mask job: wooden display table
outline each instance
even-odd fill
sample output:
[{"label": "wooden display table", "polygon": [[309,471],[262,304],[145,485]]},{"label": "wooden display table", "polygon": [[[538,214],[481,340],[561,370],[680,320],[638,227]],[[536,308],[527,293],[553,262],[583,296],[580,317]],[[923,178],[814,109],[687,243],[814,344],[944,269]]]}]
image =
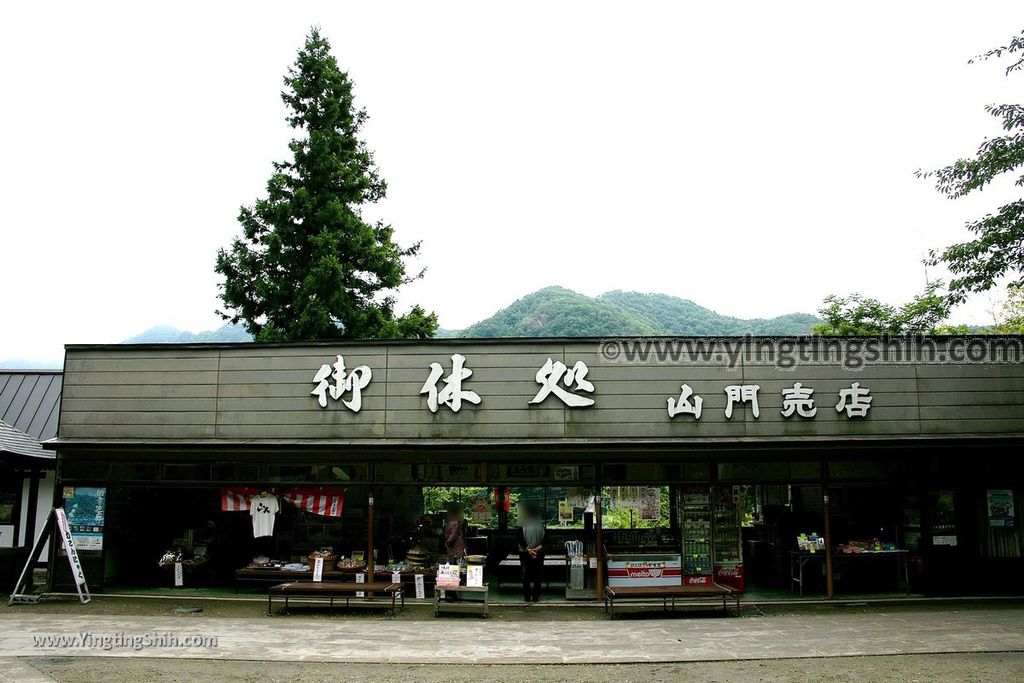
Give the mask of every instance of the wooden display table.
[{"label": "wooden display table", "polygon": [[[435,585],[434,596],[434,616],[439,616],[442,611],[480,611],[485,619],[488,615],[488,598],[489,592],[487,586],[477,587],[463,586],[449,587],[439,587]],[[466,595],[482,595],[482,600],[460,600],[453,602],[446,602],[442,597],[442,593],[455,595],[460,598]]]},{"label": "wooden display table", "polygon": [[[897,589],[901,581],[908,596],[910,592],[908,550],[896,550],[865,551],[858,553],[841,553],[837,552],[832,554],[832,562],[833,566],[844,563],[855,564],[881,564],[889,560],[894,564]],[[791,590],[797,591],[802,597],[804,593],[805,574],[804,570],[806,565],[813,561],[825,562],[826,554],[823,550],[813,553],[802,551],[790,551]]]},{"label": "wooden display table", "polygon": [[701,585],[656,586],[642,587],[606,587],[604,597],[605,611],[614,619],[614,604],[616,600],[663,599],[663,609],[667,610],[670,604],[673,611],[677,600],[683,602],[689,602],[721,597],[723,610],[728,615],[728,599],[733,598],[735,602],[737,617],[740,612],[740,601],[742,593],[732,588],[718,584]]},{"label": "wooden display table", "polygon": [[344,597],[346,607],[350,606],[350,602],[360,591],[367,596],[366,600],[356,604],[371,604],[379,607],[382,603],[373,603],[373,594],[384,593],[391,596],[391,610],[393,615],[397,615],[398,599],[404,609],[404,590],[402,584],[382,583],[364,583],[333,581],[314,582],[310,581],[297,581],[278,584],[268,589],[268,616],[273,616],[272,601],[275,596],[284,597],[284,610],[288,611],[289,597],[329,598],[329,606],[333,608],[335,598]]}]

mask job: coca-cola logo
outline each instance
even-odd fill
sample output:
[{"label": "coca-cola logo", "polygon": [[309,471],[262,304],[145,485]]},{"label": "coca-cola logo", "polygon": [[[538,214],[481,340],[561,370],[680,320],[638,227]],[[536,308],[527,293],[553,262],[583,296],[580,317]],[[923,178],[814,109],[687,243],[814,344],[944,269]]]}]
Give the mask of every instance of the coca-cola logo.
[{"label": "coca-cola logo", "polygon": [[688,577],[687,582],[692,585],[702,585],[710,583],[710,577],[706,576],[695,576],[691,577]]},{"label": "coca-cola logo", "polygon": [[718,568],[716,573],[720,577],[732,577],[739,578],[741,573],[739,566],[734,566],[732,567],[722,567]]}]

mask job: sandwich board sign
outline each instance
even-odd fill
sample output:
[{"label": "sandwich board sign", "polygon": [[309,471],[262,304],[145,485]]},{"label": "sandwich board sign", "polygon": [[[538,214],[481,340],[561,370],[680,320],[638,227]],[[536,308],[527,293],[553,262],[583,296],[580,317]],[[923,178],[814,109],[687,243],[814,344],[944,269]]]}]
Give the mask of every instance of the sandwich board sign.
[{"label": "sandwich board sign", "polygon": [[91,598],[82,565],[66,514],[63,508],[55,508],[51,510],[46,524],[42,527],[16,585],[10,596],[8,604],[38,602],[40,595],[23,592],[27,587],[32,568],[36,562],[47,539],[55,532],[59,537],[68,559],[70,569],[81,604],[89,603]]}]

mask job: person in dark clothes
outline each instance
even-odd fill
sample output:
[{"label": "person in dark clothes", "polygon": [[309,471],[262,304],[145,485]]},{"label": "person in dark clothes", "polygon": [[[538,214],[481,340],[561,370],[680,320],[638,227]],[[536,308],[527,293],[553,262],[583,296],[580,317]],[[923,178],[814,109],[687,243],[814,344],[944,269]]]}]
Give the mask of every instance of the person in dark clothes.
[{"label": "person in dark clothes", "polygon": [[461,505],[454,503],[447,506],[447,517],[444,529],[444,540],[449,564],[459,564],[466,554],[466,548],[463,527],[463,513]]},{"label": "person in dark clothes", "polygon": [[[466,555],[466,550],[463,526],[463,511],[460,504],[453,503],[446,506],[447,515],[444,530],[444,540],[448,563],[458,565]],[[458,601],[459,597],[457,593],[446,592],[446,602],[453,602]]]},{"label": "person in dark clothes", "polygon": [[535,507],[531,505],[523,507],[520,514],[520,526],[518,534],[520,562],[521,561],[524,601],[529,602],[539,602],[541,590],[542,575],[544,562],[544,551],[543,546],[545,534],[544,525]]}]

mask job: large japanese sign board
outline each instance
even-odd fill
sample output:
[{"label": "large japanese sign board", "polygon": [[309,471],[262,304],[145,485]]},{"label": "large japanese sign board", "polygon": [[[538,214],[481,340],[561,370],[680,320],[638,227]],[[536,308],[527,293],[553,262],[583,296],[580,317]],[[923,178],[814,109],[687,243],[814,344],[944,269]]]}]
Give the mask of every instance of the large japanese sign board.
[{"label": "large japanese sign board", "polygon": [[863,339],[677,339],[627,340],[452,340],[268,345],[68,347],[60,430],[61,442],[142,441],[249,443],[262,440],[378,442],[504,440],[689,440],[877,437],[904,438],[957,434],[1021,434],[1024,421],[1024,371],[1020,338],[934,338],[899,340],[879,350]]}]

